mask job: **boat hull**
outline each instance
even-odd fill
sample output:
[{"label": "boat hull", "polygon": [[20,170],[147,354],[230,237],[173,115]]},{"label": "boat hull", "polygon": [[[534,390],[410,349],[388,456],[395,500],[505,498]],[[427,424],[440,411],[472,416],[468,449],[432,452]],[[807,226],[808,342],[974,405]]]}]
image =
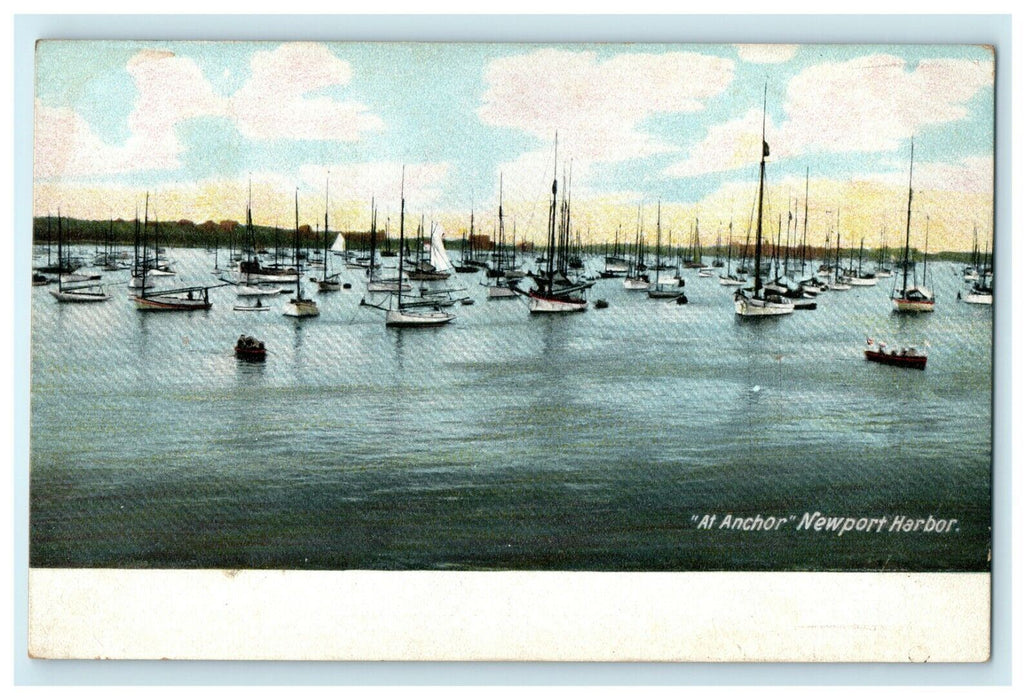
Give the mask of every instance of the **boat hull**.
[{"label": "boat hull", "polygon": [[280,290],[276,288],[271,289],[252,286],[244,284],[238,284],[236,292],[238,297],[250,297],[275,296],[280,294]]},{"label": "boat hull", "polygon": [[787,315],[793,313],[795,307],[792,303],[778,302],[766,299],[759,299],[743,294],[736,294],[734,299],[736,315],[743,317],[758,317]]},{"label": "boat hull", "polygon": [[407,273],[408,278],[412,280],[425,281],[438,281],[447,279],[451,276],[449,272],[425,272],[412,270]]},{"label": "boat hull", "polygon": [[924,370],[927,362],[927,357],[919,355],[906,355],[881,352],[873,350],[865,350],[865,356],[868,361],[894,366]]},{"label": "boat hull", "polygon": [[979,305],[993,305],[993,294],[984,294],[968,293],[963,296],[962,299],[965,303]]},{"label": "boat hull", "polygon": [[455,315],[443,312],[410,312],[402,310],[391,309],[386,312],[386,326],[391,327],[427,327],[440,326],[448,323],[455,319]]},{"label": "boat hull", "polygon": [[145,311],[183,311],[206,310],[211,308],[211,302],[201,299],[187,299],[178,297],[164,296],[142,297],[134,297],[134,302],[138,310]]},{"label": "boat hull", "polygon": [[553,298],[538,295],[534,293],[529,293],[530,305],[530,313],[564,313],[583,312],[587,310],[588,302],[584,300]]},{"label": "boat hull", "polygon": [[[367,285],[367,291],[372,292],[395,292],[399,291],[399,284],[396,282],[369,282]],[[401,285],[401,292],[411,291],[412,287],[411,285],[403,282]]]},{"label": "boat hull", "polygon": [[624,280],[623,285],[624,289],[630,291],[646,291],[649,289],[650,283],[646,281],[630,278]]},{"label": "boat hull", "polygon": [[519,296],[519,293],[507,286],[496,285],[488,287],[487,296],[488,299],[498,299],[515,298]]},{"label": "boat hull", "polygon": [[266,351],[263,349],[254,349],[236,348],[235,353],[236,357],[241,360],[251,362],[260,362],[266,360]]},{"label": "boat hull", "polygon": [[861,277],[859,278],[851,278],[849,284],[853,286],[865,287],[876,286],[879,278],[873,277],[869,278]]},{"label": "boat hull", "polygon": [[101,302],[109,300],[111,296],[101,292],[90,292],[65,290],[67,291],[50,290],[50,294],[61,303],[80,303]]},{"label": "boat hull", "polygon": [[319,316],[319,310],[315,301],[306,299],[299,300],[291,298],[288,302],[283,313],[284,316],[297,317],[295,318],[314,317]]},{"label": "boat hull", "polygon": [[894,298],[893,301],[895,310],[899,312],[920,313],[926,313],[933,312],[935,307],[934,302],[925,300],[921,301],[917,300],[909,300]]},{"label": "boat hull", "polygon": [[679,297],[684,293],[680,290],[654,289],[649,289],[647,292],[648,297],[652,299],[670,299]]}]

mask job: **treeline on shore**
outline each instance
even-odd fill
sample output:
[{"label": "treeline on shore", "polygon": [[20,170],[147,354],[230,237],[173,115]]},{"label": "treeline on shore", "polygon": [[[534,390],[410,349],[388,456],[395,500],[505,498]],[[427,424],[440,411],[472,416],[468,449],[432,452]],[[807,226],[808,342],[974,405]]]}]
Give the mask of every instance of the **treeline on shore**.
[{"label": "treeline on shore", "polygon": [[[196,222],[183,219],[176,221],[148,222],[147,243],[153,247],[156,233],[159,246],[171,247],[238,248],[246,244],[245,225],[233,220]],[[62,218],[62,238],[69,245],[105,245],[133,246],[137,226],[133,220],[94,221]],[[343,233],[349,249],[369,249],[369,231],[331,231],[324,237],[324,232],[303,224],[299,229],[300,246],[307,249],[322,248],[326,239],[332,244],[338,233]],[[255,245],[269,250],[294,248],[294,230],[254,225]],[[35,217],[33,224],[33,244],[42,246],[57,244],[57,217]],[[929,254],[929,259],[956,262],[969,262],[972,251],[943,251]],[[488,251],[494,248],[490,235],[475,234],[469,244],[473,250]],[[586,254],[612,254],[613,244],[598,243],[581,246]],[[383,229],[377,232],[377,248],[388,249],[397,246],[397,238],[387,238]],[[804,257],[813,260],[825,258],[824,247],[807,246]],[[702,253],[708,257],[725,257],[728,249],[705,245]],[[903,258],[903,247],[887,248],[886,258],[894,260]],[[841,260],[858,255],[858,249],[843,248],[840,252]],[[445,241],[447,248],[456,249],[462,245],[461,238],[450,238]],[[524,241],[518,245],[522,252],[534,251],[533,243]],[[866,249],[866,259],[870,261],[878,257],[879,249]],[[799,247],[790,247],[790,259],[798,259],[801,254]],[[925,255],[912,248],[911,259],[921,261]],[[733,247],[733,259],[742,256],[742,244]],[[765,256],[770,257],[775,246],[765,241]],[[407,234],[407,243],[416,237],[416,231]],[[682,258],[686,253],[684,248],[677,248],[677,255]],[[633,246],[627,246],[627,254],[634,254]],[[651,248],[645,257],[649,260]]]}]

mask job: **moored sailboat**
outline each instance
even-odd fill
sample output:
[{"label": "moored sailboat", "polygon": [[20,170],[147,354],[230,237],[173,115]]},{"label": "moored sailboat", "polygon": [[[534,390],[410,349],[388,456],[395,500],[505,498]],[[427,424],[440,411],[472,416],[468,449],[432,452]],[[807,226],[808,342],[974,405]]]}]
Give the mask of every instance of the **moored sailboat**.
[{"label": "moored sailboat", "polygon": [[557,168],[558,135],[554,147],[554,179],[552,185],[552,198],[549,216],[549,234],[545,273],[534,275],[536,287],[525,294],[530,300],[530,313],[559,313],[582,312],[587,311],[588,303],[585,297],[585,291],[592,285],[584,283],[572,283],[560,274],[555,265],[556,257],[557,192],[558,188]]},{"label": "moored sailboat", "polygon": [[743,317],[780,316],[791,314],[795,309],[794,304],[780,295],[765,288],[761,276],[761,269],[763,218],[763,204],[766,158],[769,154],[769,148],[766,142],[766,85],[762,121],[762,153],[760,165],[757,225],[754,255],[754,279],[752,289],[746,288],[738,289],[733,296],[736,315]]},{"label": "moored sailboat", "polygon": [[916,312],[923,313],[932,312],[935,307],[935,298],[931,290],[923,286],[908,286],[908,273],[913,264],[910,258],[910,236],[911,208],[913,197],[912,181],[913,171],[914,142],[912,137],[911,144],[905,240],[904,258],[902,267],[903,271],[902,285],[899,289],[895,288],[891,297],[895,310],[899,312]]},{"label": "moored sailboat", "polygon": [[283,315],[297,318],[314,317],[319,315],[318,305],[314,299],[309,299],[304,297],[301,281],[300,229],[298,209],[298,192],[296,188],[295,193],[295,268],[297,272],[295,276],[296,286],[295,294],[286,304]]},{"label": "moored sailboat", "polygon": [[[49,290],[50,294],[60,303],[80,303],[101,302],[109,300],[111,296],[103,291],[101,287],[95,284],[70,287],[65,287],[66,276],[58,273],[57,277],[58,285],[58,290]],[[59,211],[57,220],[58,240],[58,269],[65,267],[63,244],[62,219]]]}]

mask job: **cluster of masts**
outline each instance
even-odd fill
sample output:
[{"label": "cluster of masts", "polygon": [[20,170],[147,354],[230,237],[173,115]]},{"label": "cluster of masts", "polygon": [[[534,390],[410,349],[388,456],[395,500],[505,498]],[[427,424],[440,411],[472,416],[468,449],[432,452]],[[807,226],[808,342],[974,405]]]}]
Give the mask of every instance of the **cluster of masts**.
[{"label": "cluster of masts", "polygon": [[[488,299],[525,298],[532,313],[582,312],[588,308],[586,294],[599,278],[623,276],[626,291],[645,291],[650,298],[686,301],[684,283],[668,230],[664,257],[661,202],[657,202],[655,246],[648,245],[641,207],[633,250],[619,247],[620,227],[597,275],[587,271],[579,235],[571,227],[572,164],[564,168],[562,192],[554,165],[546,251],[535,259],[538,268],[525,271],[517,265],[516,225],[511,222],[507,233],[500,176],[498,220],[494,227],[491,264],[473,254],[474,216],[463,239],[459,266],[447,255],[440,227],[430,224],[429,245],[424,245],[424,221],[418,227],[416,254],[407,260],[404,166],[402,176],[397,275],[380,274],[376,202],[372,202],[368,256],[357,258],[350,254],[343,234],[329,244],[329,179],[327,184],[322,253],[311,266],[322,266],[322,278],[312,277],[321,293],[349,288],[332,269],[332,254],[341,257],[344,267],[363,269],[367,280],[361,306],[384,311],[387,326],[445,325],[457,317],[444,309],[456,303],[473,304],[464,285],[434,288],[423,283],[449,282],[455,273],[487,272]],[[741,317],[787,315],[799,309],[816,309],[815,297],[826,290],[843,291],[860,286],[872,286],[892,273],[885,261],[885,238],[877,270],[864,272],[864,239],[856,264],[842,265],[837,211],[835,255],[833,259],[831,229],[826,237],[823,264],[815,272],[813,256],[807,256],[809,169],[806,178],[802,238],[798,236],[800,219],[796,201],[784,219],[780,214],[774,241],[766,240],[772,255],[764,261],[764,197],[766,160],[770,152],[762,125],[762,151],[756,208],[751,210],[747,239],[737,266],[733,265],[732,225],[729,221],[726,257],[713,260],[713,267],[704,265],[697,217],[689,253],[680,263],[703,277],[712,277],[715,269],[725,268],[718,278],[721,285],[737,287],[733,295],[735,313]],[[149,251],[150,197],[145,197],[143,221],[134,219],[134,247],[130,284],[134,304],[142,311],[191,311],[211,308],[210,289],[235,285],[238,296],[254,303],[234,305],[234,311],[267,311],[263,298],[291,292],[283,314],[299,318],[319,316],[318,302],[306,296],[302,281],[306,256],[301,252],[297,189],[295,195],[294,266],[281,265],[278,245],[272,265],[261,260],[251,213],[250,182],[243,244],[233,279],[219,267],[217,245],[214,271],[220,283],[155,291],[154,278],[176,274],[169,261],[162,259],[155,216],[153,257]],[[58,264],[39,267],[33,283],[46,284],[44,272],[57,273],[58,289],[50,292],[60,302],[102,302],[111,298],[97,276],[73,276],[77,262],[65,256],[60,211],[57,218]],[[926,284],[925,268],[919,285],[910,251],[914,146],[912,140],[902,280],[890,296],[895,310],[903,312],[932,312],[936,296]],[[965,279],[974,283],[963,299],[972,303],[992,303],[992,275],[988,246],[980,254],[977,241]],[[108,242],[94,261],[106,270],[122,269],[125,265]],[[420,282],[419,294],[413,294],[413,282]],[[799,254],[791,257],[794,240]],[[520,286],[530,278],[530,289]],[[804,278],[810,258],[810,276]],[[394,257],[385,250],[380,258]]]}]

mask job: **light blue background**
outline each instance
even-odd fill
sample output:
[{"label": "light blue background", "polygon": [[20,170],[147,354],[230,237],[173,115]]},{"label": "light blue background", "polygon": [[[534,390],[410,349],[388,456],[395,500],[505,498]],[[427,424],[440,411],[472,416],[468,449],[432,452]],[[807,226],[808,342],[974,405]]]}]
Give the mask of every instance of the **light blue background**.
[{"label": "light blue background", "polygon": [[[1006,684],[1011,682],[1011,326],[1011,80],[1011,16],[576,16],[554,17],[514,16],[364,16],[245,17],[180,15],[176,16],[15,16],[14,252],[15,414],[14,474],[14,667],[16,684],[544,684]],[[985,664],[904,665],[802,664],[611,664],[214,662],[44,661],[26,658],[28,529],[29,275],[32,188],[33,50],[36,39],[140,39],[158,39],[414,41],[800,43],[942,43],[993,44],[997,49],[996,237],[995,364],[995,390],[992,662]]]}]

